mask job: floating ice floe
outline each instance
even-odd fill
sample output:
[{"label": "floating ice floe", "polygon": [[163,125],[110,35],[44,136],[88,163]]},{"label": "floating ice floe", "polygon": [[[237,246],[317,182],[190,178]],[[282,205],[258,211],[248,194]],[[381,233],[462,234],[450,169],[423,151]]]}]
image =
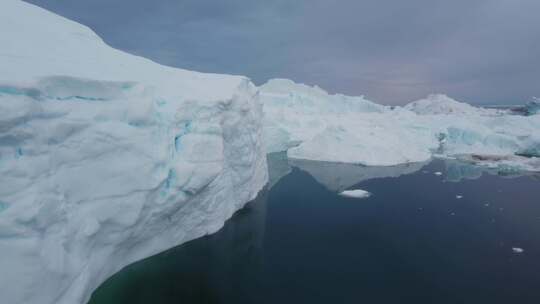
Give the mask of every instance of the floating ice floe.
[{"label": "floating ice floe", "polygon": [[461,195],[456,195],[456,199],[461,199],[464,197]]},{"label": "floating ice floe", "polygon": [[441,176],[442,174],[442,172],[435,172],[434,174],[438,176]]},{"label": "floating ice floe", "polygon": [[366,198],[372,195],[371,194],[371,193],[367,191],[359,189],[355,189],[357,190],[347,190],[340,193],[338,194],[341,196],[353,198]]},{"label": "floating ice floe", "polygon": [[[246,77],[200,73],[168,67],[110,48],[89,28],[22,1],[2,0],[0,4],[0,208],[0,292],[4,303],[70,304],[86,302],[94,289],[109,276],[128,264],[189,240],[217,231],[232,214],[255,196],[268,180],[265,153],[286,150],[289,158],[374,166],[387,166],[428,161],[433,157],[458,157],[486,165],[523,170],[540,170],[540,116],[534,103],[530,105],[526,116],[510,115],[503,111],[482,109],[458,102],[444,95],[433,95],[404,107],[385,107],[361,97],[329,94],[320,88],[297,84],[289,80],[272,80],[258,89]],[[331,189],[341,189],[350,185],[330,174],[317,174]],[[368,198],[369,192],[359,189],[340,192],[345,197]],[[359,180],[376,172],[343,169]],[[273,183],[289,168],[284,166],[273,178]],[[402,174],[389,169],[384,175]]]},{"label": "floating ice floe", "polygon": [[517,247],[513,247],[512,250],[514,253],[523,253],[524,251],[524,249]]}]

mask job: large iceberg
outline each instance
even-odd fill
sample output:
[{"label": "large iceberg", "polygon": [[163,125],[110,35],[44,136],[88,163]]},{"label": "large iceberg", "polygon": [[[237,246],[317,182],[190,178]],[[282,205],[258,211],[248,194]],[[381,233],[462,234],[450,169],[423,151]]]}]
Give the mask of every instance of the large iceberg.
[{"label": "large iceberg", "polygon": [[474,107],[440,94],[432,95],[425,99],[413,102],[403,107],[387,107],[378,105],[363,98],[329,94],[317,87],[312,87],[283,80],[272,80],[259,89],[264,108],[264,129],[265,145],[268,151],[287,151],[289,158],[359,164],[371,166],[390,166],[405,163],[424,162],[435,156],[458,158],[473,156],[484,159],[482,164],[497,165],[496,161],[489,162],[484,160],[502,160],[507,165],[526,170],[540,170],[539,162],[533,158],[537,157],[540,145],[540,115],[525,116],[512,114],[508,111]]},{"label": "large iceberg", "polygon": [[143,58],[130,55],[107,46],[96,34],[86,27],[21,1],[1,0],[0,6],[0,270],[1,303],[84,304],[95,288],[108,277],[126,265],[192,239],[217,231],[233,213],[254,198],[267,181],[266,157],[262,141],[262,109],[255,87],[246,77],[204,74],[162,66]]},{"label": "large iceberg", "polygon": [[[299,84],[283,79],[272,80],[257,89],[246,77],[198,73],[164,66],[111,48],[88,28],[19,0],[1,0],[0,5],[0,226],[0,289],[3,303],[69,304],[85,302],[96,287],[123,266],[187,241],[218,230],[233,213],[255,197],[268,180],[266,153],[285,151],[291,160],[332,161],[328,167],[311,166],[309,162],[296,161],[332,191],[342,190],[363,179],[374,175],[395,176],[419,169],[422,163],[433,157],[456,158],[495,167],[499,166],[540,171],[540,118],[533,103],[527,116],[513,115],[506,111],[477,108],[441,95],[433,95],[403,107],[390,107],[377,104],[362,97],[329,94],[320,88]],[[271,172],[273,184],[291,168],[287,163]],[[342,165],[385,166],[408,164],[375,172],[366,167]],[[344,181],[339,175],[344,173],[353,179]]]}]

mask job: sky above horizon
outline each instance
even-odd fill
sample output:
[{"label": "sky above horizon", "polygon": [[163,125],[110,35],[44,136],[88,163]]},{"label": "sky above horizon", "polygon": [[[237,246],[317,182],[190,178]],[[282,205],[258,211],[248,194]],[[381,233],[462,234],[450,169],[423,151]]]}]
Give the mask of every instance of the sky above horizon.
[{"label": "sky above horizon", "polygon": [[272,0],[264,1],[242,0],[96,0],[88,1],[60,0],[25,0],[89,26],[111,46],[168,65],[197,71],[246,75],[259,85],[272,78],[288,78],[298,82],[319,86],[332,93],[338,92],[350,95],[365,95],[368,99],[385,104],[402,104],[422,98],[431,93],[444,93],[456,99],[476,104],[500,104],[523,103],[540,94],[540,0],[410,0],[406,1],[376,0]]}]

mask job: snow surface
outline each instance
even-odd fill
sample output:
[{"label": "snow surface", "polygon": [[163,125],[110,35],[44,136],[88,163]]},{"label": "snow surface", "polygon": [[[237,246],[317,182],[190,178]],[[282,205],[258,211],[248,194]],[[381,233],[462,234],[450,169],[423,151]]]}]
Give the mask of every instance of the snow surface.
[{"label": "snow surface", "polygon": [[[521,170],[539,171],[540,167],[537,160],[540,155],[540,115],[522,116],[512,115],[505,111],[479,108],[456,101],[444,95],[431,95],[426,99],[414,102],[402,107],[387,107],[378,105],[363,98],[329,94],[317,87],[311,87],[286,80],[272,80],[260,88],[260,96],[264,106],[264,135],[267,152],[287,151],[289,158],[358,164],[370,166],[390,166],[404,163],[423,162],[433,157],[460,157],[468,155],[504,157],[511,160],[505,162],[504,166],[514,166]],[[513,157],[521,153],[528,157]],[[499,161],[492,161],[489,165],[494,166]]]},{"label": "snow surface", "polygon": [[88,28],[21,1],[1,0],[0,5],[0,189],[0,290],[2,303],[76,304],[85,303],[98,285],[124,266],[182,243],[218,230],[233,213],[254,198],[267,181],[266,157],[262,142],[262,107],[257,96],[257,89],[246,77],[204,74],[171,68],[112,49]]}]

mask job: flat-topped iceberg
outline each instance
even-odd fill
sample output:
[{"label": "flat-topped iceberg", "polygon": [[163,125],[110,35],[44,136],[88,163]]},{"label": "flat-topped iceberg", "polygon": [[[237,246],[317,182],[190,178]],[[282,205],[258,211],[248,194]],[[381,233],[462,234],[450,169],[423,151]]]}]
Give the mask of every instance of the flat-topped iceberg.
[{"label": "flat-topped iceberg", "polygon": [[245,77],[205,74],[171,68],[110,48],[94,33],[86,27],[21,1],[1,0],[0,5],[0,199],[0,290],[2,303],[76,304],[86,302],[95,288],[108,277],[126,265],[187,241],[217,231],[233,213],[254,198],[267,181],[266,158],[262,143],[262,113],[256,87]]},{"label": "flat-topped iceberg", "polygon": [[367,100],[362,97],[352,97],[338,94],[330,95],[320,88],[295,83],[290,80],[282,79],[273,79],[260,87],[260,95],[263,102],[265,115],[264,128],[265,143],[267,152],[277,152],[286,150],[312,138],[326,129],[330,125],[341,117],[347,116],[351,113],[382,113],[386,107]]},{"label": "flat-topped iceberg", "polygon": [[269,151],[288,151],[289,158],[360,164],[371,166],[388,166],[400,164],[426,161],[435,156],[442,157],[461,157],[465,155],[494,156],[511,160],[504,164],[527,170],[540,170],[536,161],[529,158],[536,157],[540,141],[540,115],[521,116],[512,115],[509,111],[479,108],[452,99],[444,95],[431,95],[425,99],[413,102],[403,107],[387,107],[378,105],[363,98],[329,94],[317,87],[312,87],[283,80],[274,80],[262,86],[260,90],[261,99],[264,105],[265,122],[264,127],[265,145]]}]

